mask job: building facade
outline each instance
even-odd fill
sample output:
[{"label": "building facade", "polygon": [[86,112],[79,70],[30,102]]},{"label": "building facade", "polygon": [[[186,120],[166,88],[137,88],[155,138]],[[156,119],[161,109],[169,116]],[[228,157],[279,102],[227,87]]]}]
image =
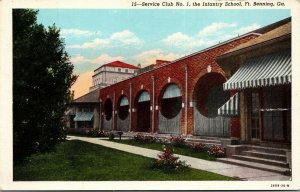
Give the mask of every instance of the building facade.
[{"label": "building facade", "polygon": [[139,67],[119,61],[115,61],[110,63],[105,64],[94,70],[94,74],[92,77],[92,87],[90,87],[90,91],[93,91],[99,88],[103,88],[112,84],[122,81],[131,77],[136,73],[139,68]]},{"label": "building facade", "polygon": [[79,132],[83,132],[89,130],[96,129],[94,130],[99,130],[99,114],[100,110],[99,93],[99,89],[90,92],[78,98],[71,102],[69,106],[69,110],[67,112],[67,124],[68,132],[70,133]]},{"label": "building facade", "polygon": [[[291,141],[291,85],[292,81],[291,74],[291,19],[289,18],[265,28],[266,32],[255,39],[236,47],[222,55],[218,59],[219,64],[225,72],[228,81],[223,85],[224,91],[235,91],[239,94],[240,122],[240,139],[245,143],[277,143],[290,145]],[[236,109],[225,105],[219,113],[225,114],[234,113]]]},{"label": "building facade", "polygon": [[171,62],[164,62],[153,68],[123,81],[101,89],[100,91],[101,111],[100,120],[101,130],[110,131],[140,132],[166,134],[177,134],[220,137],[230,137],[238,135],[239,122],[237,117],[228,117],[218,116],[217,112],[218,108],[226,102],[234,92],[223,91],[222,86],[226,79],[224,71],[219,66],[216,62],[216,57],[235,47],[259,36],[257,33],[250,33],[233,39],[187,56]]}]

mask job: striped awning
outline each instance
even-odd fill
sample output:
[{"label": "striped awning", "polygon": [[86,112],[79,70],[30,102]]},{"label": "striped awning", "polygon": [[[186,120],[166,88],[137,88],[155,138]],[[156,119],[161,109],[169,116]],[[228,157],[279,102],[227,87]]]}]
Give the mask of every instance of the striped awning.
[{"label": "striped awning", "polygon": [[93,117],[94,113],[92,112],[77,112],[75,118],[74,116],[74,121],[91,121]]},{"label": "striped awning", "polygon": [[143,91],[140,95],[138,101],[139,102],[141,102],[150,101],[150,97],[148,93],[149,92]]},{"label": "striped awning", "polygon": [[233,76],[225,83],[223,85],[224,90],[239,90],[249,88],[253,88],[269,86],[287,84],[291,83],[291,54],[290,50],[288,51],[279,52],[249,59],[245,64],[241,66]]},{"label": "striped awning", "polygon": [[239,114],[239,93],[237,93],[231,97],[230,98],[225,104],[218,109],[218,115],[223,116],[238,116]]}]

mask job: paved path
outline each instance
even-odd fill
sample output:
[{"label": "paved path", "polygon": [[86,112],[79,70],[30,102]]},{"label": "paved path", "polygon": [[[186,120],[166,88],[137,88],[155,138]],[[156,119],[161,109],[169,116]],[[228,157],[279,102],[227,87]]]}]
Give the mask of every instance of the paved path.
[{"label": "paved path", "polygon": [[[277,181],[282,180],[282,181],[286,180],[290,180],[290,177],[276,173],[250,168],[234,165],[213,161],[209,161],[191,157],[181,155],[177,155],[182,160],[186,161],[187,164],[191,165],[192,168],[199,169],[219,174],[231,177],[236,177],[240,178],[244,180],[259,181],[270,181],[272,180]],[[109,141],[104,139],[83,137],[73,136],[68,136],[68,140],[79,140],[91,143],[96,144],[115,149],[147,157],[152,158],[156,158],[160,151],[133,146]]]}]

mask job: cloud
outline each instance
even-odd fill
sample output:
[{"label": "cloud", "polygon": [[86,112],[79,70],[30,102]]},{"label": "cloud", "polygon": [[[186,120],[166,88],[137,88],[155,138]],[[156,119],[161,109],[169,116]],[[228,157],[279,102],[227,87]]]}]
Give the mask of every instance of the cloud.
[{"label": "cloud", "polygon": [[104,64],[110,62],[118,60],[124,60],[124,57],[120,56],[118,56],[114,57],[107,54],[103,54],[101,55],[95,59],[93,59],[92,58],[91,63],[99,64],[100,63]]},{"label": "cloud", "polygon": [[172,61],[179,58],[183,56],[184,55],[181,55],[173,53],[164,53],[162,50],[158,49],[155,49],[151,50],[145,51],[141,53],[134,56],[133,57],[134,62],[136,63],[140,63],[142,67],[144,67],[148,65],[153,64],[157,61],[155,60],[158,59]]},{"label": "cloud", "polygon": [[119,60],[124,60],[124,57],[120,56],[111,56],[107,54],[102,54],[95,58],[85,58],[84,56],[80,55],[76,55],[71,57],[70,59],[71,63],[76,64],[86,63],[99,64],[103,64],[114,61]]},{"label": "cloud", "polygon": [[85,30],[76,29],[72,28],[74,29],[61,29],[60,34],[64,37],[88,37],[94,35],[98,35],[101,33],[97,31],[93,31]]},{"label": "cloud", "polygon": [[122,30],[124,31],[114,33],[108,38],[95,38],[94,40],[87,42],[83,43],[82,45],[76,44],[67,46],[67,48],[86,49],[95,49],[112,47],[131,46],[139,46],[143,43],[135,34],[128,30]]},{"label": "cloud", "polygon": [[186,52],[189,51],[195,51],[192,49],[199,48],[203,47],[202,48],[210,46],[220,42],[223,42],[244,33],[251,31],[260,27],[260,25],[256,24],[252,24],[248,26],[245,26],[238,28],[238,24],[234,23],[218,22],[214,22],[200,30],[199,32],[195,34],[190,36],[181,32],[178,32],[171,34],[162,40],[163,43],[168,46],[180,49],[187,49]]},{"label": "cloud", "polygon": [[81,55],[77,55],[75,56],[71,56],[70,61],[72,64],[77,64],[82,63],[89,62],[89,59],[87,59]]},{"label": "cloud", "polygon": [[244,34],[248,32],[252,31],[261,27],[259,24],[254,23],[254,24],[247,26],[241,27],[238,29],[234,30],[234,33],[237,34]]},{"label": "cloud", "polygon": [[219,33],[223,30],[227,28],[232,28],[237,26],[237,24],[235,23],[216,22],[215,22],[210,25],[205,27],[200,31],[199,30],[199,35],[202,36],[211,36],[217,34],[215,33]]},{"label": "cloud", "polygon": [[111,41],[114,42],[120,42],[124,45],[141,45],[142,43],[142,41],[133,33],[127,30],[124,30],[124,31],[113,33],[110,38]]},{"label": "cloud", "polygon": [[71,91],[74,91],[74,97],[75,99],[89,92],[89,87],[93,86],[92,85],[92,79],[93,71],[89,71],[85,73],[79,75],[76,81],[71,88]]}]

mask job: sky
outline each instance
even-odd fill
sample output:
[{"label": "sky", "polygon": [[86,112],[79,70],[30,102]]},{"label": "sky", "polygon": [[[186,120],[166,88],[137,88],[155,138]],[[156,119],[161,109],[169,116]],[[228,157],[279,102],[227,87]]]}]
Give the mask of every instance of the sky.
[{"label": "sky", "polygon": [[170,60],[174,60],[181,57],[225,41],[237,36],[286,18],[290,16],[290,10],[277,9],[267,10],[242,10],[200,9],[190,10],[178,9],[174,10],[166,9],[138,9],[136,10],[128,9],[39,9],[38,18],[38,23],[42,23],[45,27],[54,25],[61,29],[60,35],[64,40],[66,49],[74,66],[74,74],[79,75],[77,80],[70,90],[75,90],[75,98],[88,93],[89,88],[92,84],[92,80],[93,70],[106,63],[118,60],[135,65],[141,64],[142,67],[155,63],[155,59]]}]

